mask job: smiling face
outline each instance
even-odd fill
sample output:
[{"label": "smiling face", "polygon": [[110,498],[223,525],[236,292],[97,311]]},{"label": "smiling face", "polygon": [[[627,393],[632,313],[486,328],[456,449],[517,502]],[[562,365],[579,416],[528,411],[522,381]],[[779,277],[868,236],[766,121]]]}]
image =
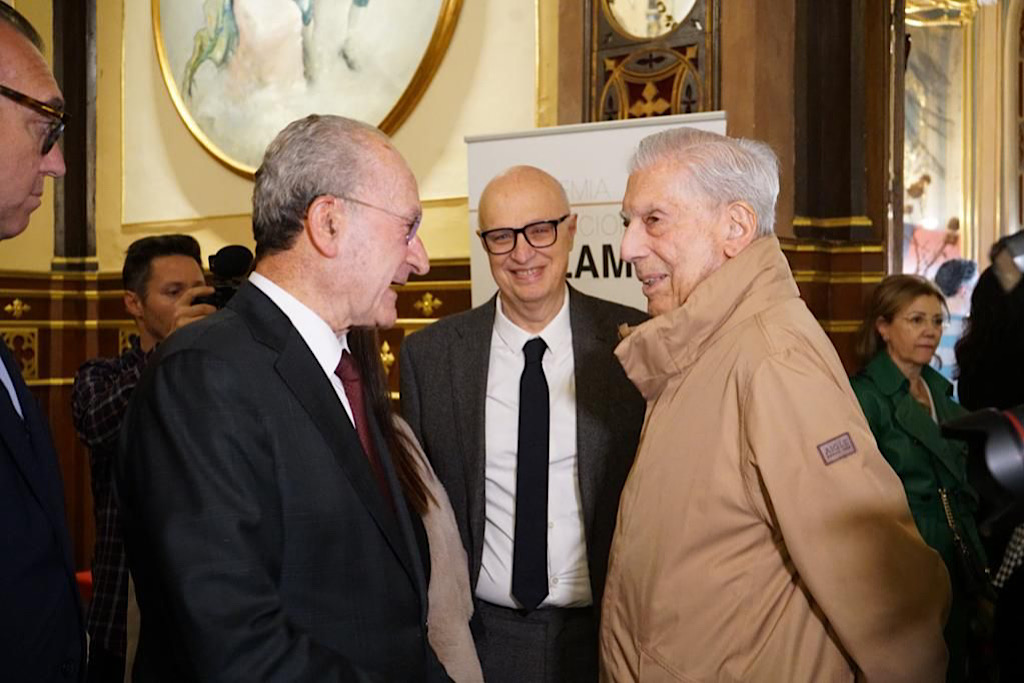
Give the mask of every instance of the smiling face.
[{"label": "smiling face", "polygon": [[405,284],[411,273],[424,274],[429,271],[429,260],[422,242],[417,235],[410,243],[406,239],[410,222],[422,213],[415,178],[397,152],[381,143],[375,143],[380,147],[376,152],[378,160],[372,178],[362,183],[354,198],[372,207],[346,201],[342,207],[346,228],[344,252],[352,257],[347,260],[353,276],[346,293],[351,325],[384,328],[393,326],[397,318],[397,295],[391,284]]},{"label": "smiling face", "polygon": [[881,318],[876,322],[876,329],[886,344],[887,350],[896,365],[907,374],[906,369],[919,370],[930,362],[936,351],[942,334],[943,324],[945,320],[942,302],[936,296],[922,295],[897,312],[891,322]]},{"label": "smiling face", "polygon": [[[514,250],[505,254],[487,254],[491,271],[500,293],[503,310],[512,322],[529,331],[540,331],[561,309],[565,295],[565,276],[576,230],[576,217],[572,215],[558,225],[556,240],[552,245],[540,248],[531,246],[522,234],[517,236]],[[480,232],[501,228],[519,228],[542,221],[556,220],[570,213],[568,202],[558,181],[543,171],[530,167],[515,167],[491,180],[480,197]]]},{"label": "smiling face", "polygon": [[[65,165],[59,145],[55,145],[45,156],[40,154],[43,141],[53,122],[52,118],[34,111],[6,97],[0,96],[0,175],[0,240],[19,235],[27,227],[31,213],[40,207],[44,181],[47,176],[59,177],[64,175]],[[5,23],[0,23],[0,83],[23,94],[59,108],[63,106],[63,99],[49,68],[41,55],[30,42]]]},{"label": "smiling face", "polygon": [[687,170],[676,161],[663,160],[630,174],[623,203],[622,214],[625,230],[621,247],[621,258],[632,263],[643,286],[643,292],[648,300],[648,310],[651,315],[661,315],[682,306],[696,286],[726,261],[725,246],[730,224],[729,207],[714,206],[690,187]]}]

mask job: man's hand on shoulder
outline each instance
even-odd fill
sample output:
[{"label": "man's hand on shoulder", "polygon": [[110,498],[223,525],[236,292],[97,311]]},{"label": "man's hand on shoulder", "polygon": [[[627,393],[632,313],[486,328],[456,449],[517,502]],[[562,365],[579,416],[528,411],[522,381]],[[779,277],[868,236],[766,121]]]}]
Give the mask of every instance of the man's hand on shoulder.
[{"label": "man's hand on shoulder", "polygon": [[187,289],[176,299],[172,321],[172,331],[175,331],[216,311],[215,307],[209,304],[193,302],[198,297],[207,296],[214,293],[213,287],[204,285]]}]

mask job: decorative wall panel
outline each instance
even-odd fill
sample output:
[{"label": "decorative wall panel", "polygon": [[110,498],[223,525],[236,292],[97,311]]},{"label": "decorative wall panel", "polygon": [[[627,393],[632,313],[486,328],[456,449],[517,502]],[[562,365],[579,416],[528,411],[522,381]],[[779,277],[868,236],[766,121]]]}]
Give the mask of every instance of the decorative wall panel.
[{"label": "decorative wall panel", "polygon": [[623,11],[615,5],[615,0],[592,0],[589,18],[590,42],[588,113],[590,121],[617,120],[714,110],[718,108],[718,0],[676,3],[687,8],[685,16],[674,16],[664,2],[648,2],[649,34],[662,33],[651,37],[641,37],[623,27]]}]

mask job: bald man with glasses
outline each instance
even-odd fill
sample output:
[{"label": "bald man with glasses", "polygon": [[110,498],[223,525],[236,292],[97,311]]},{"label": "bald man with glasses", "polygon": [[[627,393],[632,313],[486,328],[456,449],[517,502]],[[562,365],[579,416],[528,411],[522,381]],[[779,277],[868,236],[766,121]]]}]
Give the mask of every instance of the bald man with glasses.
[{"label": "bald man with glasses", "polygon": [[[5,344],[0,342],[0,560],[0,679],[14,683],[85,680],[85,642],[58,461],[46,420],[22,378],[17,361]],[[31,213],[40,207],[45,177],[62,177],[65,172],[64,158],[56,143],[66,123],[61,93],[41,53],[42,41],[30,23],[6,3],[0,2],[0,240],[9,240],[27,229]]]},{"label": "bald man with glasses", "polygon": [[638,324],[648,317],[640,311],[582,294],[564,281],[577,225],[563,188],[555,178],[535,167],[517,166],[492,179],[480,197],[479,235],[500,293],[479,308],[441,320],[404,340],[401,349],[401,409],[420,439],[450,497],[467,554],[476,607],[473,629],[485,679],[489,682],[597,681],[597,622],[620,491],[632,463],[643,415],[643,401],[613,356],[619,323]]}]

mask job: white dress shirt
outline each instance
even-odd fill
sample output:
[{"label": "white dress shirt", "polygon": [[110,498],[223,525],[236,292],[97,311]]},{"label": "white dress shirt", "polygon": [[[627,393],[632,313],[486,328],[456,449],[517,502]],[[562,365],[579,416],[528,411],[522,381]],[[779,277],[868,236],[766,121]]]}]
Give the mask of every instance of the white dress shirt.
[{"label": "white dress shirt", "polygon": [[574,364],[567,287],[564,302],[559,314],[538,334],[532,334],[518,327],[505,316],[499,295],[492,334],[485,406],[485,489],[486,511],[481,569],[476,588],[476,596],[490,603],[512,608],[520,607],[512,596],[512,581],[520,380],[525,364],[523,345],[532,338],[541,337],[547,345],[542,364],[549,390],[550,414],[548,507],[548,569],[549,593],[541,607],[580,607],[592,604],[583,517],[577,474],[576,410]]},{"label": "white dress shirt", "polygon": [[335,373],[343,352],[348,351],[347,332],[337,336],[321,317],[285,290],[263,275],[253,271],[248,280],[271,299],[289,319],[317,360],[334,389],[354,427],[352,411],[341,380]]}]

